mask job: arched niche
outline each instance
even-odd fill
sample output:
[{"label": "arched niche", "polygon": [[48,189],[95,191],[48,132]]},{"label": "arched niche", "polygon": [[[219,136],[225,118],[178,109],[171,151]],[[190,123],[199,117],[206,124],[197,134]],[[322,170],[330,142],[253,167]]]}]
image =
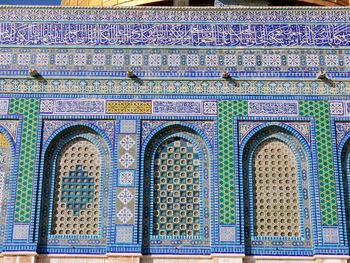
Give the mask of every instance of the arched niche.
[{"label": "arched niche", "polygon": [[143,192],[142,241],[143,254],[162,253],[162,247],[167,247],[168,251],[179,251],[183,253],[196,247],[210,246],[210,155],[206,144],[202,137],[193,129],[180,125],[172,125],[164,128],[152,136],[144,150]]},{"label": "arched niche", "polygon": [[51,141],[45,152],[42,179],[41,207],[39,233],[39,242],[40,246],[50,252],[50,247],[70,245],[74,243],[76,247],[83,246],[105,246],[107,241],[108,213],[108,200],[110,184],[110,152],[104,138],[96,131],[90,128],[82,125],[78,125],[66,129],[57,134]]}]

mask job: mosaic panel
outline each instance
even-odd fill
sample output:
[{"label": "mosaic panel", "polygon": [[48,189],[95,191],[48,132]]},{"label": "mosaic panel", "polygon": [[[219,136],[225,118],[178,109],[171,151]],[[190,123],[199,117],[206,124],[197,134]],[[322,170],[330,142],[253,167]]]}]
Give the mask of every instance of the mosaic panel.
[{"label": "mosaic panel", "polygon": [[294,155],[289,146],[277,140],[271,140],[263,143],[256,149],[253,158],[253,188],[254,218],[254,228],[255,236],[293,237],[300,237],[299,222],[300,222],[297,178],[297,163]]},{"label": "mosaic panel", "polygon": [[318,175],[320,187],[320,199],[322,223],[324,225],[334,225],[338,223],[337,214],[337,207],[335,191],[334,172],[334,168],[331,139],[330,130],[329,103],[326,101],[299,101],[299,106],[300,116],[314,116],[316,123],[316,139],[318,170]]},{"label": "mosaic panel", "polygon": [[191,142],[178,138],[173,138],[165,141],[156,149],[154,164],[154,180],[153,203],[153,235],[166,236],[199,236],[200,232],[200,169],[199,165],[200,163],[199,154],[196,148]]},{"label": "mosaic panel", "polygon": [[81,139],[75,139],[63,147],[57,159],[56,173],[55,178],[55,194],[53,208],[53,216],[51,233],[63,235],[98,235],[99,212],[100,180],[101,168],[100,155],[96,147],[89,141]]},{"label": "mosaic panel", "polygon": [[38,22],[2,22],[0,29],[0,45],[51,46],[59,45],[64,46],[68,45],[107,46],[208,46],[249,47],[253,46],[262,47],[298,47],[303,46],[318,47],[349,46],[348,38],[350,33],[350,25],[344,24],[303,24],[297,23],[265,24],[222,24],[210,23],[206,22],[199,23],[154,23],[150,22],[138,23],[83,23],[79,24]]},{"label": "mosaic panel", "polygon": [[32,194],[33,179],[35,164],[36,139],[38,123],[37,114],[40,104],[38,99],[30,98],[10,99],[10,114],[23,114],[23,120],[22,137],[20,155],[16,197],[14,221],[16,222],[29,222],[30,218],[30,214]]},{"label": "mosaic panel", "polygon": [[117,224],[133,224],[134,222],[135,199],[135,189],[133,188],[117,187],[117,192],[116,190],[117,196],[117,206],[116,204],[117,210],[117,215],[116,213],[117,221],[116,219]]},{"label": "mosaic panel", "polygon": [[106,104],[106,113],[113,114],[151,114],[152,112],[152,102],[150,101],[107,101]]},{"label": "mosaic panel", "polygon": [[235,199],[234,194],[235,190],[234,181],[234,153],[233,144],[234,146],[233,137],[233,116],[244,116],[248,114],[248,110],[247,101],[227,101],[223,100],[218,102],[218,148],[218,161],[220,184],[219,190],[220,192],[220,222],[223,224],[235,224]]},{"label": "mosaic panel", "polygon": [[128,135],[120,135],[119,138],[119,146],[118,157],[119,155],[118,162],[118,168],[121,169],[135,169],[136,167],[136,135],[132,134]]},{"label": "mosaic panel", "polygon": [[[348,96],[350,93],[350,81],[344,80],[323,81],[319,80],[261,80],[195,80],[142,80],[142,82],[131,80],[101,80],[80,80],[72,79],[66,80],[48,79],[43,82],[33,80],[15,79],[0,79],[0,92],[32,93],[69,94],[75,93],[90,94],[112,94],[119,95],[123,94],[132,95],[148,94],[175,95],[231,95],[251,95],[255,96],[262,95],[308,95],[312,94],[319,95],[330,95],[328,96],[341,95]],[[151,109],[146,109],[149,114]],[[313,79],[316,75],[312,74]],[[335,77],[341,77],[339,74]]]}]

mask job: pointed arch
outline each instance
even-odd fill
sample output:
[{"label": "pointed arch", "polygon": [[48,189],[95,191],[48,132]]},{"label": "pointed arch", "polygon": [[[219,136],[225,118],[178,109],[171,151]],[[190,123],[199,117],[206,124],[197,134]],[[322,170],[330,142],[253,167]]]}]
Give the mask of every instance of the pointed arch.
[{"label": "pointed arch", "polygon": [[262,253],[258,247],[266,247],[266,253],[273,250],[294,247],[296,241],[302,247],[312,247],[312,209],[310,201],[311,194],[309,185],[311,169],[308,156],[307,144],[300,135],[287,126],[270,124],[271,125],[262,125],[253,130],[243,141],[240,150],[241,181],[243,186],[243,199],[242,203],[245,240],[247,254]]},{"label": "pointed arch", "polygon": [[209,152],[206,143],[200,135],[193,129],[187,126],[183,126],[178,124],[174,124],[163,128],[153,135],[147,143],[144,149],[143,208],[143,222],[142,237],[143,253],[153,253],[156,249],[152,246],[157,243],[157,248],[164,246],[179,246],[183,249],[199,246],[210,246],[210,203],[209,199],[210,177],[210,161]]},{"label": "pointed arch", "polygon": [[[58,245],[65,245],[70,243],[72,239],[79,240],[79,245],[86,245],[93,239],[94,244],[106,246],[107,234],[105,230],[108,225],[108,197],[110,182],[110,166],[111,160],[109,148],[104,138],[98,133],[90,127],[82,125],[72,126],[60,131],[51,141],[46,150],[44,157],[42,192],[39,234],[39,244],[43,247],[50,247],[51,244]],[[55,244],[50,240],[56,240]]]}]

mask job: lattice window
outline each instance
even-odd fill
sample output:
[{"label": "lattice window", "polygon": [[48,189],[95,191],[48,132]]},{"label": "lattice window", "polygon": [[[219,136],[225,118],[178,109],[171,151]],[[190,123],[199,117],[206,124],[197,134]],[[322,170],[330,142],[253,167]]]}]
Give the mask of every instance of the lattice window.
[{"label": "lattice window", "polygon": [[254,228],[255,236],[269,236],[296,237],[300,236],[300,231],[299,226],[300,222],[297,177],[297,164],[295,156],[289,146],[282,142],[276,139],[272,139],[264,142],[254,151],[252,168],[253,170],[253,192],[254,214]]},{"label": "lattice window", "polygon": [[200,164],[199,153],[192,143],[181,138],[172,138],[163,142],[156,150],[154,165],[154,185],[153,198],[154,202],[153,215],[153,234],[163,236],[198,236],[200,229]]},{"label": "lattice window", "polygon": [[100,184],[101,163],[100,156],[97,147],[87,140],[80,138],[73,140],[65,145],[60,152],[57,159],[55,181],[55,193],[53,209],[53,217],[51,230],[52,234],[75,235],[98,235],[99,206]]}]

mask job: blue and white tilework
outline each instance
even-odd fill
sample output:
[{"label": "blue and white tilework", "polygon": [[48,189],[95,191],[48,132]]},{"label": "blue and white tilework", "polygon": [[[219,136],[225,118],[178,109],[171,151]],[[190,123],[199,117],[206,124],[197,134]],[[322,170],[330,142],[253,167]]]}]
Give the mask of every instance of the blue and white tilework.
[{"label": "blue and white tilework", "polygon": [[176,100],[153,100],[152,103],[152,110],[153,114],[171,115],[175,114],[184,115],[196,115],[201,114],[202,111],[201,106],[201,101],[197,101],[183,100],[184,101]]},{"label": "blue and white tilework", "polygon": [[40,112],[43,114],[48,114],[63,115],[68,114],[72,115],[93,114],[105,114],[105,100],[71,100],[67,99],[63,100],[59,99],[53,100],[43,99],[45,100],[41,100],[40,107]]},{"label": "blue and white tilework", "polygon": [[236,240],[236,231],[235,226],[221,226],[220,229],[220,241],[223,242],[235,242]]},{"label": "blue and white tilework", "polygon": [[298,102],[296,101],[279,101],[273,100],[275,101],[248,101],[248,114],[252,116],[282,116],[280,115],[287,116],[297,116],[298,114]]},{"label": "blue and white tilework", "polygon": [[3,115],[8,113],[9,104],[9,100],[7,99],[0,99],[0,114],[2,114]]},{"label": "blue and white tilework", "polygon": [[132,243],[133,241],[133,226],[117,226],[116,229],[116,242],[119,243]]},{"label": "blue and white tilework", "polygon": [[[141,25],[137,23],[96,23],[86,24],[39,22],[35,23],[27,22],[1,22],[0,45],[5,46],[15,45],[36,46],[44,45],[49,46],[77,46],[83,44],[87,46],[188,46],[200,46],[249,47],[253,46],[260,47],[298,47],[302,46],[325,47],[341,47],[350,45],[346,39],[349,35],[349,25],[326,24],[288,24],[284,23],[278,24],[236,24],[216,24],[208,22],[200,23],[162,23],[146,22]],[[160,56],[155,54],[148,57],[148,62],[156,67],[160,65]],[[92,63],[99,65],[104,65],[105,57],[99,54],[95,54],[92,59]],[[57,65],[67,63],[68,57],[64,54],[56,54]],[[279,58],[275,56],[267,56],[266,59],[274,65],[280,65]],[[206,59],[210,65],[214,66],[217,62],[215,57],[208,55]],[[21,58],[24,63],[31,64],[31,59],[28,54],[22,54]],[[134,59],[141,65],[143,61],[138,59]]]},{"label": "blue and white tilework", "polygon": [[[164,78],[173,77],[196,78],[221,78],[222,72],[229,72],[232,78],[253,77],[273,77],[277,78],[284,77],[292,78],[296,76],[314,79],[318,71],[325,70],[333,78],[337,76],[349,76],[350,50],[340,48],[335,50],[315,49],[311,50],[299,49],[288,50],[271,47],[267,49],[235,50],[228,48],[223,49],[215,47],[211,48],[209,55],[206,48],[186,49],[180,49],[176,50],[167,48],[151,49],[147,47],[138,50],[125,48],[115,49],[108,48],[100,49],[60,48],[48,48],[32,49],[20,47],[0,48],[0,71],[0,76],[28,76],[28,70],[34,66],[43,77],[66,76],[77,77],[90,76],[110,78],[126,78],[126,72],[131,68],[138,77],[160,77]],[[81,84],[86,86],[89,81],[80,79]],[[22,57],[28,56],[30,49],[30,63]],[[94,80],[95,85],[98,85],[98,81]],[[179,89],[183,88],[180,84]]]},{"label": "blue and white tilework", "polygon": [[116,192],[116,243],[132,243],[133,225],[135,223],[136,199],[135,177],[137,170],[137,129],[136,131],[137,124],[135,120],[122,119],[119,124],[118,145],[118,163],[117,161],[118,174]]},{"label": "blue and white tilework", "polygon": [[329,244],[337,244],[339,241],[339,232],[338,228],[330,227],[324,227],[322,232],[323,236],[324,243]]},{"label": "blue and white tilework", "polygon": [[13,239],[16,240],[26,240],[28,239],[29,231],[29,225],[27,224],[15,224],[13,227]]}]

